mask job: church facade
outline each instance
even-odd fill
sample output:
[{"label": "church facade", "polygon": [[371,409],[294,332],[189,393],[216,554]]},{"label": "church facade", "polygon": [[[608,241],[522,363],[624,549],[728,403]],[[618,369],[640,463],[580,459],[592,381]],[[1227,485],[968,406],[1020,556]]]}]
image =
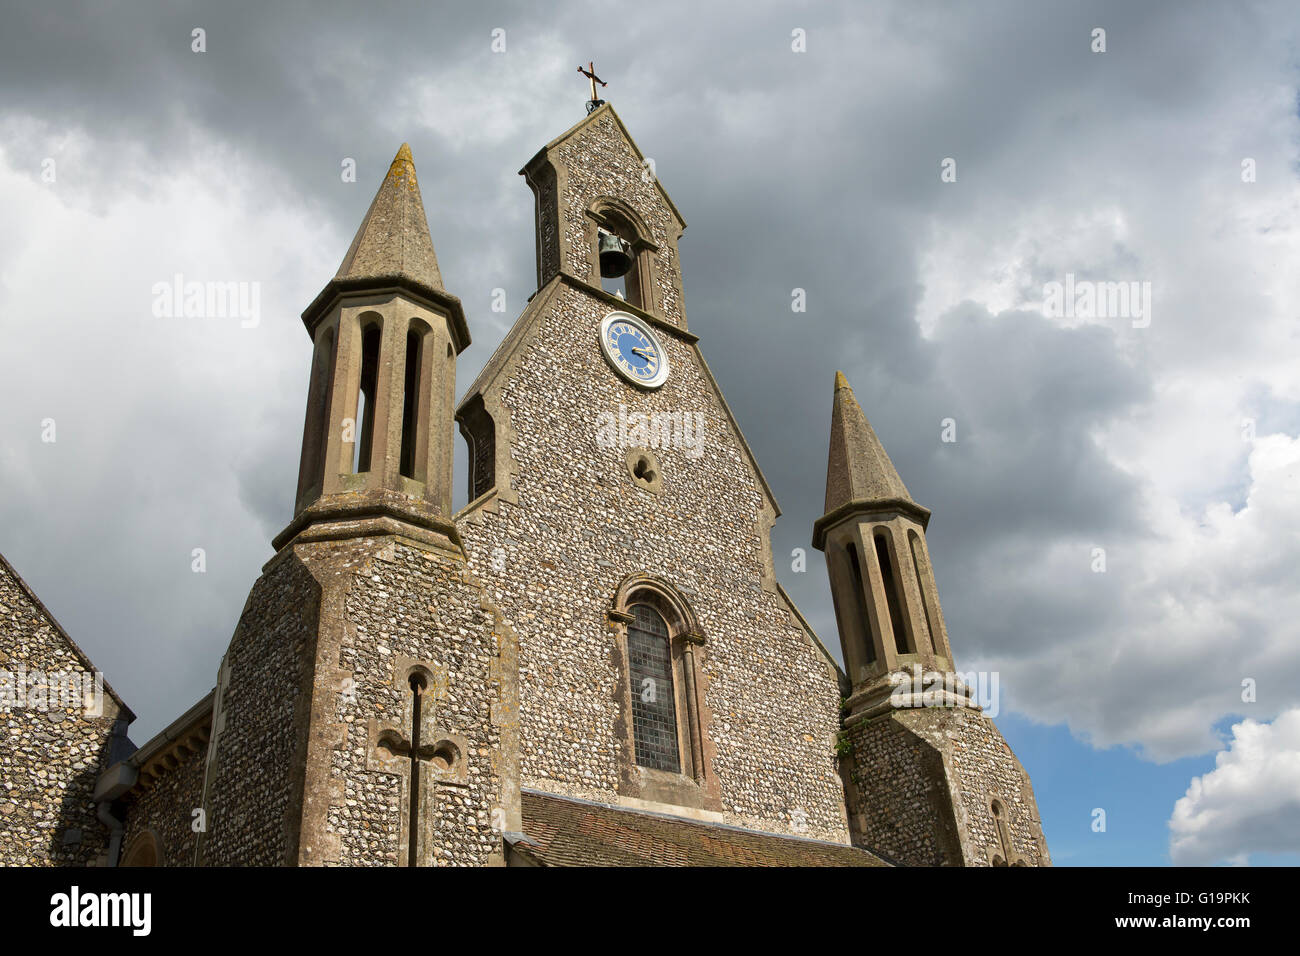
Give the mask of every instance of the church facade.
[{"label": "church facade", "polygon": [[[336,274],[302,315],[313,353],[294,513],[252,589],[210,694],[138,750],[125,738],[131,711],[107,688],[96,716],[74,705],[57,712],[1,701],[0,863],[131,865],[1050,865],[1029,777],[957,674],[926,545],[929,512],[912,500],[842,375],[835,375],[825,513],[813,529],[813,544],[826,553],[845,668],[840,667],[776,580],[769,536],[779,508],[687,324],[677,243],[686,225],[612,107],[603,103],[541,151],[521,170],[536,199],[537,291],[483,370],[456,402],[455,363],[471,339],[460,301],[443,284],[409,149],[399,151]],[[0,562],[0,669],[63,657],[87,674],[95,670],[8,564]],[[452,512],[453,422],[468,446],[469,504]],[[916,672],[949,679],[923,692],[909,683]]]}]

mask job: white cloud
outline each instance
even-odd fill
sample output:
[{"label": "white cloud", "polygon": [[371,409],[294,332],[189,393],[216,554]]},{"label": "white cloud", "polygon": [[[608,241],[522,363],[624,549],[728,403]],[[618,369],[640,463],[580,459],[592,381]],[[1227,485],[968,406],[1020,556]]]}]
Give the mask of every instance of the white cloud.
[{"label": "white cloud", "polygon": [[1169,825],[1171,831],[1170,856],[1176,865],[1208,865],[1221,862],[1246,863],[1250,854],[1300,852],[1300,707],[1281,714],[1272,724],[1246,720],[1233,726],[1233,738],[1228,749],[1217,755],[1215,770],[1192,780],[1185,796],[1176,802]]},{"label": "white cloud", "polygon": [[[319,253],[322,240],[342,249],[344,237],[325,235],[306,209],[287,206],[257,188],[263,178],[216,142],[206,144],[207,161],[158,175],[147,194],[88,195],[75,184],[83,162],[101,154],[73,135],[54,184],[44,184],[0,149],[0,196],[4,197],[6,227],[1,236],[0,379],[8,385],[0,411],[0,516],[4,552],[138,714],[144,737],[192,704],[215,680],[217,662],[260,565],[270,554],[269,539],[289,517],[310,347],[297,314],[337,265]],[[238,318],[159,318],[152,315],[153,287],[180,272],[189,280],[260,282],[260,324],[245,329]],[[189,571],[194,547],[207,551],[207,574]],[[42,420],[54,419],[56,442],[42,442]]]},{"label": "white cloud", "polygon": [[[1097,746],[1131,745],[1160,762],[1215,750],[1223,744],[1212,728],[1241,712],[1240,681],[1251,676],[1262,683],[1258,717],[1268,720],[1296,702],[1300,671],[1294,623],[1300,616],[1294,569],[1300,566],[1300,351],[1295,321],[1300,295],[1288,264],[1300,258],[1300,193],[1294,174],[1299,136],[1293,66],[1270,54],[1271,41],[1227,32],[1224,51],[1200,50],[1202,76],[1233,74],[1234,84],[1176,92],[1157,114],[1135,101],[1104,116],[1095,111],[1106,98],[1096,87],[1058,108],[1085,107],[1068,136],[1050,137],[1044,123],[1021,125],[995,162],[959,178],[918,255],[922,294],[915,319],[940,356],[953,412],[983,446],[964,451],[962,499],[983,502],[997,518],[975,519],[984,538],[959,542],[960,564],[947,564],[945,604],[967,628],[953,639],[959,660],[1001,670],[1012,706],[1043,722],[1061,722]],[[1068,275],[1100,281],[1151,281],[1154,301],[1150,328],[1134,328],[1129,318],[1006,322],[1016,309],[1041,315],[1044,283]],[[1060,343],[1097,343],[1072,334],[1091,328],[1112,338],[1073,364],[1057,353]],[[1139,372],[1150,391],[1124,394],[1123,367]],[[1109,85],[1133,63],[1109,60],[1095,76]],[[1248,155],[1258,162],[1258,182],[1242,183],[1240,161]],[[1091,574],[1090,552],[1104,546],[1109,570]],[[1046,509],[1035,494],[1053,474],[1059,482]],[[936,508],[936,534],[952,514]],[[1104,495],[1088,492],[1113,478]],[[1186,23],[1190,37],[1205,26]]]},{"label": "white cloud", "polygon": [[[996,662],[1020,707],[1048,722],[1064,721],[1097,745],[1137,744],[1146,756],[1162,761],[1218,749],[1212,726],[1253,706],[1266,719],[1294,703],[1300,668],[1295,651],[1295,622],[1300,619],[1300,594],[1295,585],[1300,564],[1300,438],[1272,434],[1253,441],[1248,461],[1249,489],[1239,511],[1221,501],[1191,512],[1150,487],[1142,510],[1150,526],[1098,542],[1107,548],[1107,574],[1092,574],[1088,562],[1091,542],[1058,543],[1037,567],[1025,570],[1012,585],[1020,601],[1027,594],[1049,595],[1060,616],[1053,632],[1033,636],[1042,642],[1039,652]],[[1241,703],[1242,680],[1256,681],[1260,699],[1250,706]],[[1104,612],[1088,609],[1089,600],[1105,603]],[[1076,621],[1067,620],[1072,606],[1080,613]]]}]

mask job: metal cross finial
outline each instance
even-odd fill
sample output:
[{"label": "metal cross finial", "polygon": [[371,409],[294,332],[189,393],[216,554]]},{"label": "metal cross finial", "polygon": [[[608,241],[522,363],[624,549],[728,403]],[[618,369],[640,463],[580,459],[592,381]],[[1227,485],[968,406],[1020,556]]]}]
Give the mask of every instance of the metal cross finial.
[{"label": "metal cross finial", "polygon": [[596,85],[599,83],[602,87],[607,86],[607,83],[599,78],[595,73],[594,68],[594,61],[589,61],[587,70],[579,66],[577,71],[587,77],[590,82],[590,99],[587,105],[587,112],[590,113],[595,109],[602,105],[604,101],[599,99],[597,95]]}]

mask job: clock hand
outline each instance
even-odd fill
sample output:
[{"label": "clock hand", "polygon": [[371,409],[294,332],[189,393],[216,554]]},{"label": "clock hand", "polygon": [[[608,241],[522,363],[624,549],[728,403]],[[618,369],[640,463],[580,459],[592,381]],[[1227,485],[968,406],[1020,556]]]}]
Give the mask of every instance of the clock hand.
[{"label": "clock hand", "polygon": [[629,351],[634,354],[639,355],[648,361],[652,359],[651,355],[643,350],[632,346]]}]

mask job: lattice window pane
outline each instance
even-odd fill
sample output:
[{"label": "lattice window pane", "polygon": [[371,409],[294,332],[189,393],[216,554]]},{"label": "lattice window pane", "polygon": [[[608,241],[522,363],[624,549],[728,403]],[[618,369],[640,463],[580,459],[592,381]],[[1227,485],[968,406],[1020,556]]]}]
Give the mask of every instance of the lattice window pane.
[{"label": "lattice window pane", "polygon": [[663,618],[651,607],[644,605],[634,605],[630,610],[635,619],[628,627],[627,640],[630,665],[634,744],[637,764],[654,769],[680,772],[671,654],[668,630]]}]

